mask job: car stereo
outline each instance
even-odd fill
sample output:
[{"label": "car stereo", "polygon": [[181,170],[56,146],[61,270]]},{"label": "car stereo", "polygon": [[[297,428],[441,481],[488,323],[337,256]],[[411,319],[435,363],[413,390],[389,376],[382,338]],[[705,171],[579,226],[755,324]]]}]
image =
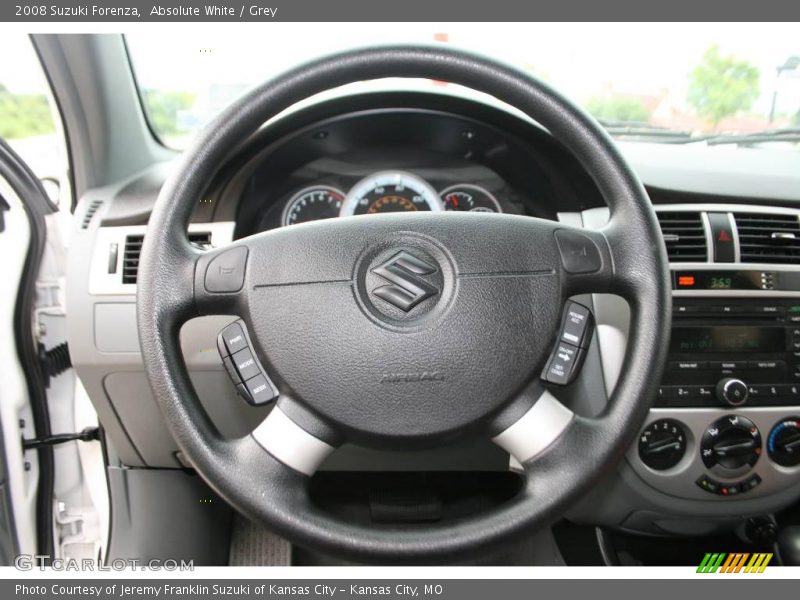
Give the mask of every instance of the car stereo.
[{"label": "car stereo", "polygon": [[[784,406],[800,404],[800,302],[796,300],[693,298],[675,297],[672,329],[666,368],[655,403],[656,407]],[[732,285],[733,281],[717,282],[711,276],[702,280],[702,285]],[[687,274],[675,273],[677,287],[681,277],[691,277]],[[753,286],[762,286],[760,274],[757,281],[750,280]]]}]

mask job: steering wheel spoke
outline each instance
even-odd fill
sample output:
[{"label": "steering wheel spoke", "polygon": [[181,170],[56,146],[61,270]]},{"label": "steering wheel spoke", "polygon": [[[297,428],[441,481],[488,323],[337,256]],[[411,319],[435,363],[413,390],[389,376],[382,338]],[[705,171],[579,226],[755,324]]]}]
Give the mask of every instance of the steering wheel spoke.
[{"label": "steering wheel spoke", "polygon": [[[544,451],[567,430],[575,415],[547,390],[535,386],[539,397],[531,398],[529,391],[518,399],[520,405],[514,408],[513,422],[501,421],[503,429],[492,437],[492,441],[502,448],[523,465],[533,460]],[[507,411],[506,418],[511,415]],[[529,406],[525,411],[524,406]]]},{"label": "steering wheel spoke", "polygon": [[[308,415],[304,419],[304,428],[289,408],[293,401],[283,396],[272,411],[253,431],[251,435],[264,450],[284,465],[299,473],[311,477],[324,461],[335,449],[335,442],[331,440],[320,439],[331,435],[327,432],[319,433],[325,429],[318,422],[310,427]],[[308,429],[316,430],[313,434]]]}]

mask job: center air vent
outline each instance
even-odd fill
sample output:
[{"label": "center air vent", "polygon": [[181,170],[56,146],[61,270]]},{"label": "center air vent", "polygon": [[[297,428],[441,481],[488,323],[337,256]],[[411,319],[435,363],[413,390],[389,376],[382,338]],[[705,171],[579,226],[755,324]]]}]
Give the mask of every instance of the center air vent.
[{"label": "center air vent", "polygon": [[[126,238],[123,259],[122,280],[123,284],[136,284],[137,280],[139,260],[144,239],[143,235],[139,234],[137,235],[128,235]],[[211,232],[190,232],[188,236],[190,242],[203,250],[211,246]]]},{"label": "center air vent", "polygon": [[800,222],[797,215],[786,214],[752,213],[734,213],[740,245],[741,263],[800,263]]},{"label": "center air vent", "polygon": [[700,212],[680,212],[664,211],[657,213],[670,262],[706,262],[708,254],[706,234]]}]

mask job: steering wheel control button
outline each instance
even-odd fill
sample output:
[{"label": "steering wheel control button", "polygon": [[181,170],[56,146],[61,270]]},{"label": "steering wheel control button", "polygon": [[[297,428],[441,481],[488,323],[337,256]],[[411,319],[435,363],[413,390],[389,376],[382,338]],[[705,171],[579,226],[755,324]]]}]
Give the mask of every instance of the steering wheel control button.
[{"label": "steering wheel control button", "polygon": [[260,406],[268,403],[278,397],[279,393],[275,385],[266,374],[251,349],[248,336],[242,321],[237,321],[224,328],[218,336],[217,345],[225,368],[241,397],[254,406]]},{"label": "steering wheel control button", "polygon": [[732,406],[741,406],[747,401],[749,394],[748,386],[741,380],[734,378],[724,378],[718,382],[716,389],[716,394],[718,399],[723,403]]},{"label": "steering wheel control button", "polygon": [[551,356],[543,376],[544,380],[557,385],[566,385],[573,380],[577,372],[583,356],[583,349],[564,342],[559,343],[555,351]]},{"label": "steering wheel control button", "polygon": [[685,455],[687,445],[685,432],[682,423],[672,419],[661,419],[648,425],[640,435],[638,449],[640,459],[650,468],[658,471],[667,470],[677,465]]},{"label": "steering wheel control button", "polygon": [[260,374],[260,370],[252,353],[249,348],[242,349],[231,357],[235,368],[242,381],[246,381]]},{"label": "steering wheel control button", "polygon": [[245,382],[244,386],[247,392],[246,399],[252,404],[256,406],[260,406],[268,403],[277,398],[278,392],[270,380],[264,374],[259,374]]},{"label": "steering wheel control button", "polygon": [[589,343],[593,329],[593,320],[591,312],[587,307],[575,302],[569,302],[564,312],[561,329],[560,338],[561,341],[583,348],[587,347]]},{"label": "steering wheel control button", "polygon": [[232,293],[240,291],[244,284],[245,269],[247,261],[248,249],[242,245],[225,251],[214,257],[206,267],[205,276],[205,291],[215,293]]},{"label": "steering wheel control button", "polygon": [[542,376],[543,381],[558,385],[566,385],[572,382],[579,371],[585,354],[585,349],[590,342],[594,326],[591,311],[586,307],[570,300],[567,304],[562,317],[557,347],[548,360]]},{"label": "steering wheel control button", "polygon": [[706,467],[729,475],[744,472],[756,463],[761,453],[761,435],[755,424],[748,419],[738,415],[729,415],[713,422],[706,430],[702,438],[700,447],[701,459]]},{"label": "steering wheel control button", "polygon": [[231,359],[231,357],[225,356],[223,359],[223,364],[229,376],[234,383],[237,384],[241,382],[238,372],[237,372]]},{"label": "steering wheel control button", "polygon": [[795,467],[800,465],[800,417],[795,416],[788,417],[775,425],[770,432],[767,443],[768,455],[773,462],[784,467]]},{"label": "steering wheel control button", "polygon": [[563,267],[569,273],[578,274],[593,273],[601,269],[602,263],[600,252],[593,240],[587,236],[578,232],[566,230],[559,230],[554,233],[561,256]]},{"label": "steering wheel control button", "polygon": [[235,353],[247,347],[248,345],[244,332],[240,324],[236,322],[223,329],[220,335],[225,353],[224,355],[227,356]]}]

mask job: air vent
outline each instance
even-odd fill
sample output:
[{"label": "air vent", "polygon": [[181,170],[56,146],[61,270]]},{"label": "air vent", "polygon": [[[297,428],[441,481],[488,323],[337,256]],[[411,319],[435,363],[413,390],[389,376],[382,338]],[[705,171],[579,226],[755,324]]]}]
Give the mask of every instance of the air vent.
[{"label": "air vent", "polygon": [[[140,235],[130,235],[126,237],[123,260],[122,280],[123,284],[135,284],[137,280],[139,262],[144,236]],[[190,232],[188,236],[190,243],[202,249],[208,249],[211,245],[211,232]]]},{"label": "air vent", "polygon": [[123,265],[122,278],[123,284],[135,284],[137,279],[139,260],[144,239],[144,235],[130,235],[126,237],[123,259]]},{"label": "air vent", "polygon": [[207,249],[211,247],[211,232],[189,232],[188,237],[189,241],[193,244],[201,249]]},{"label": "air vent", "polygon": [[95,199],[90,202],[84,214],[83,218],[81,222],[81,229],[87,229],[91,223],[94,216],[97,212],[103,205],[103,200]]},{"label": "air vent", "polygon": [[666,211],[657,213],[670,262],[706,262],[708,254],[706,234],[701,215],[697,212],[679,212]]},{"label": "air vent", "polygon": [[748,263],[800,263],[800,222],[797,215],[760,213],[734,213],[738,233],[740,248],[741,262]]}]

